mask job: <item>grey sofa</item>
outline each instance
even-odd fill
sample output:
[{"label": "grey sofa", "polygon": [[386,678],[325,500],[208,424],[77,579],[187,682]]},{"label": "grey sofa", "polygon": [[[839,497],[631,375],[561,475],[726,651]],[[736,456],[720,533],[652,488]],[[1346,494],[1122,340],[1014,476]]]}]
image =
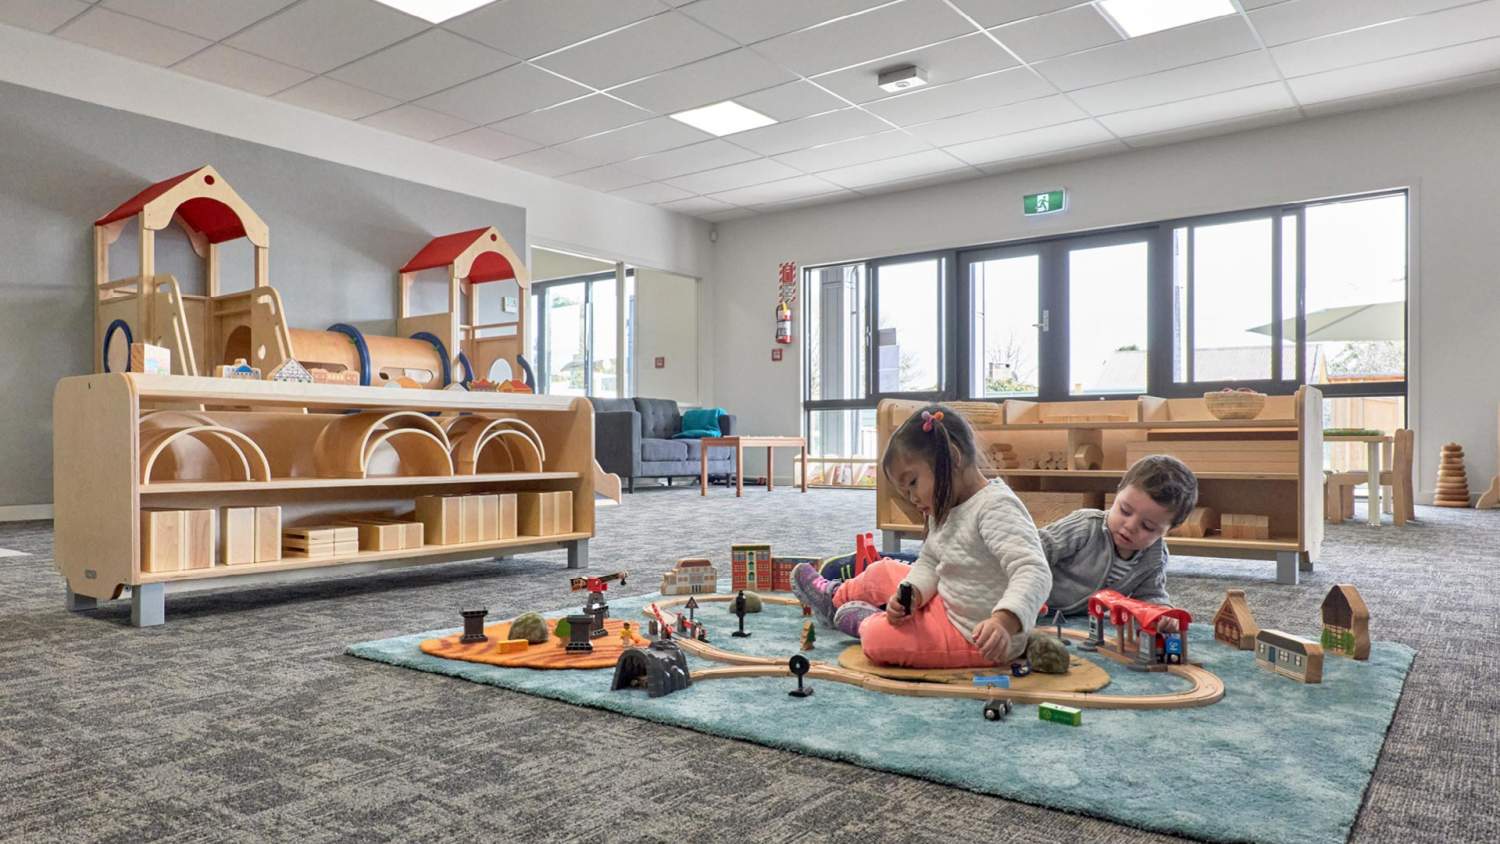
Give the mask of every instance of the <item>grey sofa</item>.
[{"label": "grey sofa", "polygon": [[[591,398],[595,413],[595,455],[603,470],[620,476],[628,491],[633,492],[637,478],[667,478],[669,486],[673,477],[700,476],[701,444],[698,439],[672,439],[673,435],[681,431],[681,415],[675,400],[640,398],[629,399]],[[731,475],[735,472],[733,449],[717,447],[709,449],[709,472],[710,476]],[[734,415],[720,416],[720,431],[727,436],[734,434]]]}]

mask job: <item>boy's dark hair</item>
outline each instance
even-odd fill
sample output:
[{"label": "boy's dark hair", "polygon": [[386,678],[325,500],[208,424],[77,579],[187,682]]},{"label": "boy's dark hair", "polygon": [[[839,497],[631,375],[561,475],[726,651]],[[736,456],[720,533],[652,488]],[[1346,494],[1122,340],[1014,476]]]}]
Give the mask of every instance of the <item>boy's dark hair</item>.
[{"label": "boy's dark hair", "polygon": [[890,478],[892,464],[897,455],[925,462],[931,469],[934,477],[933,498],[933,524],[941,525],[956,503],[953,479],[957,471],[980,464],[974,432],[964,417],[954,410],[939,404],[932,404],[922,408],[913,414],[893,433],[882,458],[881,467],[884,474]]},{"label": "boy's dark hair", "polygon": [[1138,487],[1154,501],[1173,513],[1171,527],[1176,527],[1183,523],[1195,507],[1198,496],[1198,483],[1195,475],[1185,464],[1176,458],[1166,455],[1150,455],[1140,459],[1130,467],[1122,479],[1117,490],[1122,490],[1129,486]]}]

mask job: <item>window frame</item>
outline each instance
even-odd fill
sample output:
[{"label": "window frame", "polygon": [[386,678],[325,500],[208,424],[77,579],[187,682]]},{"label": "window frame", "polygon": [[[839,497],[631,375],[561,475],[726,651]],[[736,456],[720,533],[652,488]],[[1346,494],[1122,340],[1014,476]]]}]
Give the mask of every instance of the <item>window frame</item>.
[{"label": "window frame", "polygon": [[[612,398],[616,396],[596,396],[593,391],[594,341],[595,314],[592,292],[594,283],[617,279],[617,272],[610,270],[600,272],[552,279],[531,283],[529,289],[536,315],[533,328],[535,343],[534,373],[538,382],[538,393],[546,393],[550,385],[547,338],[548,322],[544,299],[546,292],[552,288],[578,284],[582,285],[584,294],[583,303],[585,318],[584,336],[586,368],[584,398]],[[626,349],[627,363],[617,362],[617,379],[625,377],[622,373],[634,366],[633,338],[627,335]],[[627,331],[633,331],[634,311],[627,315]],[[635,268],[627,266],[625,270],[626,279],[634,279]],[[634,309],[634,297],[630,297],[629,307]],[[624,307],[624,303],[616,301],[616,308]]]}]

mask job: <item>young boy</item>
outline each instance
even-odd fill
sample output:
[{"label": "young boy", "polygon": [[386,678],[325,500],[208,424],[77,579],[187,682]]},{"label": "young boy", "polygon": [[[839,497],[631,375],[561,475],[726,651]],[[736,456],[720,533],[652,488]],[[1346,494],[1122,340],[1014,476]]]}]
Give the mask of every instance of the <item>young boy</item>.
[{"label": "young boy", "polygon": [[1082,509],[1038,530],[1054,579],[1047,606],[1070,617],[1085,612],[1088,597],[1100,589],[1112,589],[1130,597],[1156,604],[1169,604],[1164,575],[1168,557],[1163,537],[1188,517],[1197,502],[1197,478],[1182,462],[1170,456],[1156,455],[1140,459],[1123,476],[1110,511]]}]

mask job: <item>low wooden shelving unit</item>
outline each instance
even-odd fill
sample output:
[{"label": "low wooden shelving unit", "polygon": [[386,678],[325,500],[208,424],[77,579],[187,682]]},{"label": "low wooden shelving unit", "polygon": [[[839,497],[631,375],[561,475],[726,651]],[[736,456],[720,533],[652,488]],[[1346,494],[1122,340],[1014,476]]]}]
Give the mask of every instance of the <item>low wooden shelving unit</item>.
[{"label": "low wooden shelving unit", "polygon": [[[982,449],[1005,443],[1021,466],[993,470],[1019,493],[1046,492],[1098,494],[1113,493],[1132,459],[1150,453],[1168,453],[1185,460],[1199,478],[1200,504],[1217,512],[1268,516],[1270,537],[1263,539],[1226,538],[1215,533],[1199,538],[1168,537],[1168,547],[1175,554],[1275,560],[1278,583],[1296,584],[1299,570],[1309,572],[1320,555],[1323,532],[1323,456],[1321,391],[1304,385],[1294,396],[1269,396],[1259,416],[1248,420],[1219,420],[1210,415],[1203,399],[1166,399],[1144,396],[1136,400],[1056,402],[961,402],[953,404],[974,426]],[[877,479],[877,520],[885,550],[898,550],[901,537],[919,537],[923,532],[921,515],[896,493],[882,472]],[[880,403],[877,416],[878,446],[882,453],[893,431],[924,404],[888,399]],[[1067,468],[1027,468],[1030,462],[1060,455]],[[1085,449],[1099,456],[1098,469],[1079,466],[1077,456]]]},{"label": "low wooden shelving unit", "polygon": [[[83,609],[131,590],[133,624],[163,623],[165,593],[274,580],[331,566],[366,569],[507,555],[535,549],[566,547],[569,568],[586,567],[588,542],[594,531],[593,415],[587,399],[441,390],[416,390],[193,377],[107,374],[64,378],[56,389],[54,407],[55,562],[67,581],[68,608]],[[282,527],[317,525],[352,515],[408,516],[418,495],[571,492],[572,526],[564,533],[390,550],[365,550],[324,558],[284,557],[276,561],[227,565],[218,556],[179,571],[151,571],[142,561],[142,511],[280,506]]]}]

